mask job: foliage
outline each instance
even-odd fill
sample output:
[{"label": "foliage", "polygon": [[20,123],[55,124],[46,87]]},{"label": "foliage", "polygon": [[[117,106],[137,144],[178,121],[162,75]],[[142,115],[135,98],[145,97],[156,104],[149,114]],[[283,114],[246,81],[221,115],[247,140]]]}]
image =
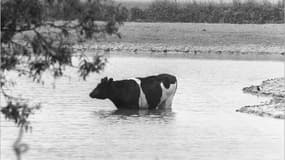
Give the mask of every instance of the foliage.
[{"label": "foliage", "polygon": [[130,9],[130,14],[129,12],[130,16],[130,21],[139,21],[146,18],[145,13],[143,10],[137,7],[134,7]]},{"label": "foliage", "polygon": [[[70,67],[77,68],[80,76],[85,80],[88,75],[92,72],[100,72],[106,64],[106,60],[103,56],[97,55],[92,58],[85,55],[83,51],[75,54],[73,47],[76,44],[82,44],[89,39],[97,39],[103,35],[108,35],[115,34],[119,36],[118,27],[122,25],[128,14],[126,9],[118,5],[114,7],[113,3],[103,3],[99,0],[90,0],[84,3],[79,0],[7,0],[1,1],[1,51],[0,76],[1,104],[0,108],[2,113],[6,119],[11,120],[20,127],[18,136],[13,145],[13,149],[18,160],[20,160],[23,153],[27,152],[29,148],[27,144],[21,142],[22,140],[24,131],[31,129],[29,118],[35,111],[40,108],[40,104],[31,106],[27,99],[19,98],[7,93],[16,82],[12,81],[7,78],[7,73],[11,71],[17,72],[19,76],[24,75],[30,77],[36,82],[42,82],[41,74],[49,70],[54,78],[63,76],[66,67]],[[72,57],[77,57],[80,65],[74,65],[72,61]],[[98,23],[98,19],[106,21]],[[55,21],[59,19],[67,21]]]},{"label": "foliage", "polygon": [[282,23],[283,15],[284,17],[283,11],[282,2],[275,4],[269,2],[265,0],[263,2],[251,0],[245,1],[235,0],[231,3],[222,3],[209,2],[199,3],[195,1],[189,2],[185,2],[177,3],[176,1],[164,0],[157,0],[149,4],[148,8],[142,9],[136,8],[132,8],[130,13],[131,21],[135,21],[140,20],[140,21],[163,22],[178,22],[219,23],[255,23],[259,24],[266,23]]},{"label": "foliage", "polygon": [[127,8],[123,7],[120,6],[120,4],[118,5],[111,1],[107,1],[93,0],[91,4],[89,3],[83,3],[78,0],[70,0],[62,1],[60,5],[59,6],[56,0],[49,0],[50,4],[50,5],[46,7],[47,9],[48,15],[48,19],[53,20],[70,20],[79,19],[82,17],[82,13],[87,12],[91,12],[93,18],[97,20],[98,21],[106,21],[112,19],[114,15],[116,18],[114,19],[126,20],[128,17],[128,12]]},{"label": "foliage", "polygon": [[146,13],[147,11],[147,15],[149,18],[150,16],[153,21],[164,21],[162,22],[169,21],[176,21],[176,16],[178,13],[178,8],[177,3],[169,1],[156,1],[152,3],[151,3],[149,7],[148,6]]},{"label": "foliage", "polygon": [[[113,2],[96,0],[90,0],[86,2],[82,2],[79,0],[47,0],[43,1],[39,0],[5,0],[1,2],[1,49],[0,84],[1,94],[5,103],[1,102],[1,111],[7,119],[13,120],[19,127],[29,129],[29,124],[28,117],[34,110],[39,108],[39,105],[33,106],[29,106],[27,100],[12,96],[7,92],[15,82],[7,81],[7,72],[12,71],[16,71],[20,75],[24,75],[30,77],[36,82],[42,82],[41,74],[49,70],[55,78],[63,76],[66,67],[72,67],[78,69],[79,74],[84,80],[91,72],[100,72],[104,67],[107,61],[104,57],[97,55],[91,59],[82,52],[75,53],[73,46],[76,44],[82,44],[89,39],[97,39],[102,35],[108,35],[115,34],[119,36],[118,27],[123,24],[127,14],[125,9],[118,5],[114,7]],[[77,57],[79,62],[79,66],[72,63],[72,57]],[[56,18],[62,18],[67,21],[54,21],[53,16]],[[106,22],[98,22],[98,20],[103,20]]]}]

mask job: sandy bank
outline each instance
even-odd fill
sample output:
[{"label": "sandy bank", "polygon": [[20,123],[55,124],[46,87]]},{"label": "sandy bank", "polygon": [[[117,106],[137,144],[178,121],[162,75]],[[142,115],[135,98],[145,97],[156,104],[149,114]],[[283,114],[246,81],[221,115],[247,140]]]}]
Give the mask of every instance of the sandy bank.
[{"label": "sandy bank", "polygon": [[285,81],[284,76],[283,78],[279,78],[271,79],[263,81],[261,85],[247,87],[243,88],[244,93],[248,93],[260,96],[269,96],[273,98],[268,102],[264,104],[255,105],[251,106],[244,106],[237,110],[238,112],[254,114],[261,116],[267,116],[275,118],[285,119]]}]

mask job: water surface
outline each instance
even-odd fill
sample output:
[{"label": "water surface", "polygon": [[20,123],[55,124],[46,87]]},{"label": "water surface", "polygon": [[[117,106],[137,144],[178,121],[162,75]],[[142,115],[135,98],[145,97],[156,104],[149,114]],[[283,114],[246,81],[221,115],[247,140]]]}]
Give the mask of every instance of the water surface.
[{"label": "water surface", "polygon": [[[30,150],[24,155],[24,159],[34,160],[43,159],[61,160],[96,159],[184,159],[207,160],[219,160],[223,159],[236,160],[284,160],[284,120],[261,117],[235,112],[236,109],[244,105],[255,104],[265,101],[265,99],[242,93],[241,89],[246,86],[257,84],[266,79],[283,76],[283,63],[279,62],[262,61],[202,60],[166,58],[132,57],[111,57],[105,71],[100,74],[93,74],[85,81],[79,80],[73,70],[67,71],[71,78],[64,78],[56,80],[56,86],[54,90],[51,81],[47,81],[44,86],[32,83],[23,77],[17,79],[18,84],[13,92],[15,94],[23,93],[37,103],[41,100],[43,108],[32,117],[33,131],[25,135],[24,141],[30,145]],[[172,111],[154,111],[124,112],[118,111],[110,101],[93,100],[88,97],[89,92],[94,88],[101,78],[106,75],[115,79],[152,75],[160,73],[170,73],[176,75],[178,80],[178,90],[174,99]],[[15,159],[11,147],[17,133],[13,123],[4,121],[1,117],[1,160]]]}]

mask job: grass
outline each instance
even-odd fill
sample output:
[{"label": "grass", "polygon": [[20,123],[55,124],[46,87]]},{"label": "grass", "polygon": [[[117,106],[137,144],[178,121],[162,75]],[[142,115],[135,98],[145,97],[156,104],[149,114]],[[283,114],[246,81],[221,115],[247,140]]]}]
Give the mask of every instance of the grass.
[{"label": "grass", "polygon": [[266,47],[273,47],[271,46],[284,47],[285,45],[285,24],[266,24],[262,25],[250,24],[207,24],[197,23],[199,24],[191,23],[141,23],[129,22],[120,28],[123,37],[122,39],[114,38],[110,38],[108,42],[117,42],[140,43],[165,44],[168,45],[181,45],[204,46],[243,46],[254,45]]}]

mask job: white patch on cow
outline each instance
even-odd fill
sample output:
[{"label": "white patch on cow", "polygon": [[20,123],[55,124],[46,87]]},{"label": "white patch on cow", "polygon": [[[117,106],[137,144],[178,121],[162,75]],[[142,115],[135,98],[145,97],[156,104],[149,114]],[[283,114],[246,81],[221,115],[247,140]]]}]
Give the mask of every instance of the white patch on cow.
[{"label": "white patch on cow", "polygon": [[170,83],[170,87],[168,89],[164,87],[163,83],[160,84],[162,91],[162,97],[161,95],[160,101],[158,107],[161,108],[170,109],[172,105],[172,103],[177,87],[177,83],[171,84]]},{"label": "white patch on cow", "polygon": [[131,80],[133,80],[138,84],[140,91],[139,100],[138,104],[140,109],[147,109],[149,107],[148,104],[146,97],[142,89],[141,84],[141,80],[140,80],[136,78],[132,78]]}]

